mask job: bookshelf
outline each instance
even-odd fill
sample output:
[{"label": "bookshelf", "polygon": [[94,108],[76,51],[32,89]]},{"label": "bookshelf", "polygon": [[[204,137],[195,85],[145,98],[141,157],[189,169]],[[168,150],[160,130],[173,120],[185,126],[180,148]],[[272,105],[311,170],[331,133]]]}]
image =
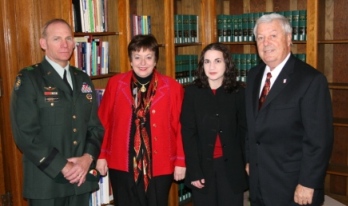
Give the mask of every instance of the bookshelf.
[{"label": "bookshelf", "polygon": [[[347,15],[348,5],[347,0],[193,0],[149,0],[145,1],[137,0],[108,0],[108,16],[109,28],[108,32],[96,33],[89,34],[110,42],[110,74],[91,77],[96,87],[101,88],[105,87],[107,80],[116,73],[128,71],[130,67],[127,54],[127,47],[131,37],[131,14],[150,15],[152,32],[156,37],[160,45],[160,58],[158,64],[158,70],[164,74],[175,77],[175,55],[200,54],[201,49],[208,44],[217,40],[217,24],[216,19],[218,14],[226,14],[230,15],[247,13],[295,10],[307,10],[307,41],[294,41],[292,48],[293,53],[306,53],[306,61],[313,66],[324,73],[329,80],[333,103],[335,140],[331,163],[344,168],[348,167],[348,106],[348,73],[346,69],[348,59],[346,55],[348,51]],[[45,21],[52,18],[62,18],[72,23],[72,0],[39,0],[33,1],[16,0],[12,1],[0,1],[0,14],[3,18],[0,24],[0,30],[2,35],[0,39],[1,51],[0,60],[3,64],[0,70],[1,93],[0,102],[0,112],[1,116],[0,125],[0,162],[3,167],[4,175],[0,175],[0,196],[9,190],[12,194],[13,204],[19,206],[28,204],[21,198],[22,175],[21,155],[13,142],[10,121],[8,113],[10,106],[9,101],[17,72],[22,68],[42,60],[43,53],[39,47],[38,38],[40,34],[40,28]],[[174,43],[174,14],[193,14],[199,16],[199,42],[195,43],[179,44]],[[348,202],[348,184],[347,177],[337,175],[338,172],[334,171],[327,175],[326,186],[326,192],[339,200]],[[234,42],[225,44],[230,48],[231,53],[256,53],[255,42]],[[170,206],[178,205],[178,185],[174,183],[170,193]],[[85,35],[76,32],[74,36]]]},{"label": "bookshelf", "polygon": [[347,137],[348,131],[348,107],[346,106],[348,102],[348,76],[347,67],[348,61],[346,55],[344,54],[348,52],[347,42],[348,44],[348,35],[346,31],[348,28],[347,17],[348,1],[334,1],[326,0],[317,5],[318,11],[319,14],[323,13],[326,15],[318,15],[317,46],[318,50],[317,61],[317,68],[326,75],[328,80],[333,104],[334,122],[334,133],[335,137],[334,142],[334,146],[331,158],[330,172],[327,177],[326,193],[343,202],[348,203],[348,187],[347,185],[348,181],[347,177],[348,173],[348,155],[347,151],[348,147]]}]

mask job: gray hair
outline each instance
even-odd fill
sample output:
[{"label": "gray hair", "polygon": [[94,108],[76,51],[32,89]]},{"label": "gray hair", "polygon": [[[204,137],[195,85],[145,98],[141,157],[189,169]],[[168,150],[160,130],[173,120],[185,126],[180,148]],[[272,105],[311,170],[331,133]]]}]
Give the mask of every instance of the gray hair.
[{"label": "gray hair", "polygon": [[269,23],[275,20],[279,21],[283,29],[286,34],[292,34],[292,28],[290,23],[288,19],[282,15],[281,15],[277,13],[270,13],[272,14],[267,14],[263,15],[259,18],[257,20],[253,31],[255,36],[256,36],[256,32],[259,24],[264,23]]}]

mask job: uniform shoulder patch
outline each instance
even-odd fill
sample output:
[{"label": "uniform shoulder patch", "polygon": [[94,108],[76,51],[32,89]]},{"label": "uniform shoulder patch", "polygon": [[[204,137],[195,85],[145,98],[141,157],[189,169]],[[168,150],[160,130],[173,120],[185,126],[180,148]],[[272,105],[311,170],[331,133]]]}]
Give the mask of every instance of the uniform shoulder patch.
[{"label": "uniform shoulder patch", "polygon": [[27,69],[29,71],[34,69],[33,66],[28,66],[30,67],[26,67],[26,71]]},{"label": "uniform shoulder patch", "polygon": [[20,88],[21,84],[21,78],[22,74],[20,72],[16,77],[15,85],[14,86],[14,90],[18,90]]}]

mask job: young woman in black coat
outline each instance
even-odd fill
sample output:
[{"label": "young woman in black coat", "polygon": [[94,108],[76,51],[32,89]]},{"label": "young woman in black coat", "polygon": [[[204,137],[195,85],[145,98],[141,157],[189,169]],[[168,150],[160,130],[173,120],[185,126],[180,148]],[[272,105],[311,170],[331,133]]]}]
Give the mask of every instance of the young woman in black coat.
[{"label": "young woman in black coat", "polygon": [[244,145],[246,130],[245,103],[244,96],[244,89],[236,80],[236,74],[234,65],[231,59],[229,50],[223,45],[219,43],[213,43],[206,46],[201,53],[197,71],[197,78],[192,85],[186,87],[181,116],[182,130],[184,149],[186,160],[187,172],[185,182],[192,190],[193,201],[195,206],[209,206],[213,205],[218,206],[243,206],[243,194],[247,187],[247,175],[245,170]]}]

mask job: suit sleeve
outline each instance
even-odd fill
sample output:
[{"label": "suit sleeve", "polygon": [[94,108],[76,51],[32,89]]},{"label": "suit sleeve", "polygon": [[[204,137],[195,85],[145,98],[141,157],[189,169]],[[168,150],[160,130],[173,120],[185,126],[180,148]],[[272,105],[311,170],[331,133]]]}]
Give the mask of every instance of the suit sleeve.
[{"label": "suit sleeve", "polygon": [[186,167],[185,166],[185,157],[184,153],[182,137],[181,130],[180,113],[181,115],[182,104],[184,93],[182,86],[176,82],[175,81],[176,89],[175,87],[176,93],[175,91],[176,95],[171,95],[175,97],[174,98],[173,102],[174,102],[172,110],[172,118],[171,125],[172,123],[172,128],[176,128],[176,160],[174,164],[176,166]]},{"label": "suit sleeve", "polygon": [[299,181],[299,184],[312,188],[322,188],[325,177],[326,170],[331,154],[333,142],[333,126],[331,100],[326,78],[321,74],[315,76],[302,100],[301,107],[302,120],[305,132],[303,143],[303,156]]},{"label": "suit sleeve", "polygon": [[61,170],[67,162],[66,158],[63,157],[56,148],[52,147],[46,138],[41,134],[40,113],[37,103],[38,99],[38,90],[37,85],[33,80],[33,72],[26,70],[22,70],[17,76],[15,89],[13,91],[11,99],[11,119],[13,135],[16,144],[26,158],[48,175],[53,178],[58,175]]},{"label": "suit sleeve", "polygon": [[240,138],[241,146],[243,153],[244,162],[246,162],[246,147],[245,147],[247,131],[246,113],[245,98],[245,91],[244,89],[240,89],[240,90],[238,93],[238,98],[236,104],[237,106],[238,104],[238,111],[237,116],[238,120],[238,138]]},{"label": "suit sleeve", "polygon": [[105,128],[105,132],[100,154],[98,158],[101,159],[106,159],[107,146],[111,140],[110,138],[111,138],[109,134],[110,131],[109,126],[110,128],[109,123],[111,123],[112,117],[110,116],[112,113],[114,102],[115,96],[113,95],[116,91],[114,90],[115,86],[115,83],[114,78],[111,78],[108,83],[105,89],[105,91],[98,110],[98,114],[101,122],[104,128]]},{"label": "suit sleeve", "polygon": [[183,143],[185,153],[187,172],[188,170],[188,176],[189,180],[199,180],[204,178],[202,170],[200,166],[200,153],[198,143],[198,134],[196,120],[195,110],[194,105],[195,95],[193,87],[186,87],[185,92],[182,109],[181,118],[182,127]]}]

